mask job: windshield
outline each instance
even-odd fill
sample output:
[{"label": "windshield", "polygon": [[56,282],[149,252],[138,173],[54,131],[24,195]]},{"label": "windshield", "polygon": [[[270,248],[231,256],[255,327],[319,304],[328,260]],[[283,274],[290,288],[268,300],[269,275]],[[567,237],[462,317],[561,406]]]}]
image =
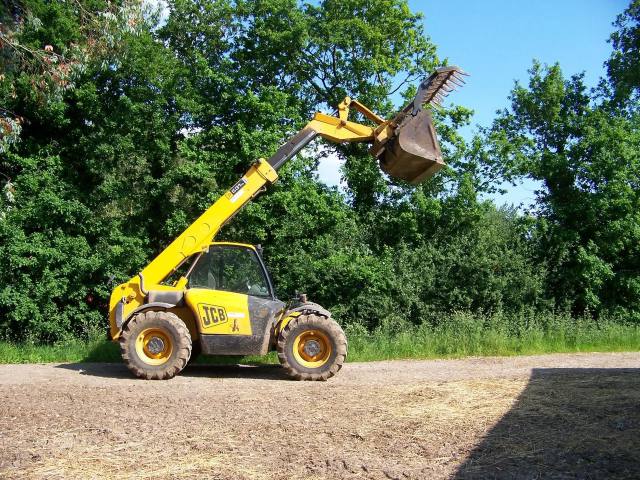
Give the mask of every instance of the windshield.
[{"label": "windshield", "polygon": [[263,267],[254,250],[246,247],[226,245],[215,245],[210,247],[208,252],[203,253],[189,276],[189,287],[194,288],[205,288],[262,297],[271,297],[271,291]]}]

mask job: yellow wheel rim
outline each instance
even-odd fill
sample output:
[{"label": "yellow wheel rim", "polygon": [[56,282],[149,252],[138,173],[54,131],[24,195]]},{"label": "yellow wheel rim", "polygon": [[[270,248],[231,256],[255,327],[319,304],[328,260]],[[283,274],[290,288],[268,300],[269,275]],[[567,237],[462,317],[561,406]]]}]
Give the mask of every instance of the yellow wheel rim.
[{"label": "yellow wheel rim", "polygon": [[304,367],[309,368],[317,368],[322,366],[327,363],[332,353],[332,345],[327,335],[323,332],[319,330],[308,330],[301,333],[295,338],[293,346],[293,355],[297,362]]},{"label": "yellow wheel rim", "polygon": [[161,365],[168,361],[173,351],[173,344],[170,336],[162,330],[157,328],[148,328],[139,333],[136,339],[136,352],[139,358],[148,365]]}]

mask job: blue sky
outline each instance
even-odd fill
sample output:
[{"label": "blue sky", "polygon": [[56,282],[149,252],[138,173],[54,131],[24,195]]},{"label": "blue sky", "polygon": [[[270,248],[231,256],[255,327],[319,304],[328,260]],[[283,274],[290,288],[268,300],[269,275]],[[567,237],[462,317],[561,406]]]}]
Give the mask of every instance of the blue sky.
[{"label": "blue sky", "polygon": [[[465,87],[452,94],[451,100],[475,110],[473,125],[489,126],[497,110],[507,106],[509,93],[516,79],[527,82],[527,72],[534,58],[545,64],[559,62],[566,76],[585,71],[587,84],[593,86],[604,73],[603,64],[612,49],[607,40],[613,29],[612,22],[629,4],[624,0],[540,0],[532,1],[484,0],[409,0],[411,8],[424,14],[425,31],[437,46],[440,58],[448,58],[450,64],[457,64],[470,74]],[[526,182],[522,185],[510,188],[506,195],[494,197],[497,203],[530,204],[534,198],[535,182]],[[320,166],[319,175],[326,183],[336,185],[339,179],[339,162],[329,159]],[[466,134],[471,135],[472,128]]]}]

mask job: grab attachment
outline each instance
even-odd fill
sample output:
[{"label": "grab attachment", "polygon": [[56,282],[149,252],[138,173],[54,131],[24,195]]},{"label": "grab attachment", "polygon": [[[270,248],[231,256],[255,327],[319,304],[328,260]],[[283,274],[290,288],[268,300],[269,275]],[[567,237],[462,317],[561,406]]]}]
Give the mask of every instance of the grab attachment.
[{"label": "grab attachment", "polygon": [[434,73],[421,83],[415,96],[376,137],[371,152],[378,160],[382,169],[390,175],[416,185],[432,176],[445,165],[430,112],[424,109],[424,105],[440,106],[448,94],[465,83],[463,76],[469,75],[457,66],[439,68]]},{"label": "grab attachment", "polygon": [[[356,100],[347,97],[339,104],[337,117],[317,112],[304,129],[294,136],[268,161],[276,170],[292,156],[318,135],[332,142],[338,143],[351,142],[367,142],[372,144],[369,153],[378,160],[381,168],[392,177],[404,180],[415,185],[432,176],[445,165],[430,112],[424,105],[440,106],[448,94],[465,83],[463,77],[468,75],[457,66],[439,68],[419,85],[416,95],[392,120],[385,120]],[[350,109],[356,110],[376,126],[367,125],[348,120]]]}]

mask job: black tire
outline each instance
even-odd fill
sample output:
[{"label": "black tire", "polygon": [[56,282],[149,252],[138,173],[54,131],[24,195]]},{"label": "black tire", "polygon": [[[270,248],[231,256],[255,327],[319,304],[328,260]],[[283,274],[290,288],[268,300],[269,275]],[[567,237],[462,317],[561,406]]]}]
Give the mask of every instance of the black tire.
[{"label": "black tire", "polygon": [[[313,313],[302,315],[290,321],[279,335],[276,347],[279,360],[288,375],[296,380],[315,381],[324,381],[338,373],[346,359],[348,346],[346,337],[341,327],[332,319]],[[319,365],[310,367],[311,361],[306,365],[299,351],[294,353],[294,348],[296,344],[296,340],[310,334],[313,340],[314,331],[330,348],[324,357],[318,361]],[[322,348],[319,355],[322,356]],[[300,347],[299,339],[298,348]]]},{"label": "black tire", "polygon": [[[129,321],[123,329],[119,341],[122,358],[127,366],[135,376],[145,379],[158,380],[172,378],[185,367],[191,355],[192,343],[188,329],[182,320],[175,314],[163,311],[146,311],[138,314]],[[149,346],[155,340],[153,352]],[[152,358],[154,354],[161,356],[158,358]],[[147,336],[152,340],[145,343]]]}]

